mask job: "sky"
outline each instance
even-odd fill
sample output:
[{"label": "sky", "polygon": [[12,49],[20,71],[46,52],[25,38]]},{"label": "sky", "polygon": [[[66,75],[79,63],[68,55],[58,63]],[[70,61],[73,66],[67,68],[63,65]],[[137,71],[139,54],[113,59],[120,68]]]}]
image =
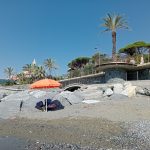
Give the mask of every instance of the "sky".
[{"label": "sky", "polygon": [[100,25],[103,23],[103,18],[109,13],[116,13],[124,16],[128,23],[130,30],[121,30],[117,31],[117,50],[130,43],[141,41],[150,42],[150,0],[0,0],[0,78],[5,78],[4,69],[8,67],[12,67],[16,73],[21,72],[24,65],[32,63],[33,59],[35,59],[38,65],[43,65],[44,59],[50,58],[54,60],[58,66],[58,69],[53,73],[56,75],[66,74],[68,69],[67,64],[72,60],[78,57],[83,57],[81,56],[90,57],[96,52],[105,53],[111,56],[112,45],[111,32],[103,32],[104,28]]}]

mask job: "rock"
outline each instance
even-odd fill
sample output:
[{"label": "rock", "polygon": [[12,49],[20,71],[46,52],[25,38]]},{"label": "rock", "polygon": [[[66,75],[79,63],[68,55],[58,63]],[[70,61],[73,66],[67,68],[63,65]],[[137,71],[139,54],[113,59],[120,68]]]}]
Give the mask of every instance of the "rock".
[{"label": "rock", "polygon": [[123,85],[119,83],[115,84],[113,86],[113,92],[116,94],[120,94],[123,90]]},{"label": "rock", "polygon": [[63,95],[57,94],[59,95],[55,96],[53,100],[59,100],[62,105],[66,107],[67,106],[73,105],[72,104],[67,98],[62,96]]},{"label": "rock", "polygon": [[104,93],[103,96],[110,96],[114,93],[113,92],[111,89],[112,88],[107,88]]},{"label": "rock", "polygon": [[7,96],[5,93],[0,93],[0,99],[1,99]]},{"label": "rock", "polygon": [[125,82],[124,79],[118,78],[112,78],[108,80],[107,83],[124,83]]},{"label": "rock", "polygon": [[150,96],[150,90],[146,88],[143,89],[146,96]]},{"label": "rock", "polygon": [[122,94],[126,96],[131,97],[136,95],[136,86],[132,86],[131,82],[125,82],[123,85],[123,91],[119,94]]},{"label": "rock", "polygon": [[[59,95],[65,98],[66,98],[67,102],[68,101],[70,102],[68,103],[75,104],[82,102],[84,99],[80,96],[75,95],[73,92],[68,91],[64,91],[59,94]],[[58,100],[59,100],[59,99],[58,98]]]},{"label": "rock", "polygon": [[36,98],[44,97],[47,93],[46,91],[34,90],[36,91],[30,91],[32,92],[28,93]]},{"label": "rock", "polygon": [[125,95],[129,97],[135,96],[136,94],[136,86],[126,86],[125,89],[120,93],[124,95]]},{"label": "rock", "polygon": [[78,97],[82,99],[83,99],[83,96],[80,89],[76,90],[73,92],[77,97]]},{"label": "rock", "polygon": [[101,99],[103,95],[103,91],[100,90],[96,91],[97,90],[93,91],[88,91],[90,90],[82,92],[82,94],[85,100],[92,99],[97,100]]},{"label": "rock", "polygon": [[[104,87],[100,87],[99,86],[98,91],[102,92],[101,91],[104,93],[107,89],[109,87],[106,86]],[[109,88],[111,88],[110,86]]]},{"label": "rock", "polygon": [[145,92],[142,87],[136,87],[136,93],[138,94],[145,95]]},{"label": "rock", "polygon": [[146,88],[138,87],[136,87],[136,93],[139,94],[143,95],[150,96],[150,90]]},{"label": "rock", "polygon": [[110,96],[110,99],[113,100],[124,100],[128,99],[128,96],[121,94],[114,94]]},{"label": "rock", "polygon": [[0,99],[4,98],[3,97],[3,93],[0,93]]},{"label": "rock", "polygon": [[130,82],[125,82],[123,85],[124,89],[125,89],[132,86],[132,83]]}]

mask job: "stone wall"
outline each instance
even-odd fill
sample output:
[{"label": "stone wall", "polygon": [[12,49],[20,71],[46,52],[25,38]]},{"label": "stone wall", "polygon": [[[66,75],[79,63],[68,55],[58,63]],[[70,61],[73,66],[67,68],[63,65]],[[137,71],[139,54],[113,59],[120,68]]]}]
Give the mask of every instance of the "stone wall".
[{"label": "stone wall", "polygon": [[91,76],[93,75],[88,76],[73,78],[68,79],[64,80],[62,80],[59,82],[63,84],[63,86],[66,86],[70,84],[76,84],[74,83],[85,84],[92,84],[96,83],[94,84],[99,83],[105,83],[105,79],[104,74],[96,74],[98,75],[95,75]]},{"label": "stone wall", "polygon": [[150,78],[150,69],[147,69],[143,70],[139,70],[138,72],[138,76],[139,80],[149,80]]},{"label": "stone wall", "polygon": [[117,82],[122,82],[126,80],[126,76],[127,74],[125,70],[121,69],[107,69],[105,72],[105,81],[106,83]]},{"label": "stone wall", "polygon": [[104,71],[106,72],[102,74],[96,74],[85,76],[74,78],[67,79],[59,81],[61,82],[63,86],[67,86],[67,85],[76,83],[83,84],[88,84],[105,83],[114,83],[123,82],[127,80],[127,79],[130,80],[150,80],[150,69],[140,70],[139,69],[138,74],[137,76],[137,71],[130,71],[132,72],[128,71],[128,73],[126,70],[122,69],[118,69],[114,68],[116,69],[108,69]]}]

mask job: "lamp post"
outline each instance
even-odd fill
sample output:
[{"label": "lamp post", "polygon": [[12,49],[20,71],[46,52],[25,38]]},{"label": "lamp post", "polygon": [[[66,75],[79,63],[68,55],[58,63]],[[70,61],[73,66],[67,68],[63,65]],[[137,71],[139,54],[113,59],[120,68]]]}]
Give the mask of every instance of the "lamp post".
[{"label": "lamp post", "polygon": [[148,56],[148,63],[150,60],[150,49],[149,47]]},{"label": "lamp post", "polygon": [[100,67],[100,50],[97,48],[94,49],[98,50],[99,57],[98,60],[98,64]]}]

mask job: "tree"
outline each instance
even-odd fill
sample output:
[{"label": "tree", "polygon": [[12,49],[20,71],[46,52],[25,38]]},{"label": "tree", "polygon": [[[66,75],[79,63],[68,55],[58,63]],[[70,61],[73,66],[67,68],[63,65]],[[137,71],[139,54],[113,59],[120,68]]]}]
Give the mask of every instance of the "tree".
[{"label": "tree", "polygon": [[73,60],[69,63],[68,62],[68,67],[72,69],[80,69],[81,68],[89,62],[90,58],[88,57],[79,57]]},{"label": "tree", "polygon": [[105,18],[103,18],[104,23],[101,25],[106,28],[104,31],[111,31],[112,35],[112,42],[113,46],[112,51],[112,58],[114,62],[116,59],[116,55],[115,57],[116,53],[116,31],[119,29],[128,29],[128,26],[126,20],[123,18],[124,17],[118,14],[109,14],[109,12]]},{"label": "tree", "polygon": [[84,68],[89,62],[90,58],[88,57],[79,57],[73,60],[69,63],[68,64],[69,69],[68,72],[70,72],[70,76],[72,77],[76,77],[79,76],[84,75]]},{"label": "tree", "polygon": [[30,75],[32,75],[33,71],[34,73],[35,65],[29,64],[25,64],[27,65],[23,66],[23,71],[28,71],[26,72]]},{"label": "tree", "polygon": [[150,43],[147,43],[143,41],[139,41],[129,44],[123,48],[122,47],[119,51],[119,53],[124,53],[128,55],[130,57],[136,57],[136,60],[138,64],[140,61],[141,54],[142,55],[143,55],[145,60],[149,62],[150,60]]},{"label": "tree", "polygon": [[49,75],[51,75],[52,69],[57,69],[55,62],[55,61],[50,58],[49,58],[45,60],[44,63],[45,68],[49,71]]},{"label": "tree", "polygon": [[9,79],[11,79],[12,74],[13,76],[13,70],[15,70],[11,67],[6,67],[8,68],[4,69],[4,73],[6,74]]},{"label": "tree", "polygon": [[92,61],[96,67],[97,64],[98,65],[112,61],[112,59],[106,54],[95,53],[92,57]]},{"label": "tree", "polygon": [[149,51],[150,47],[150,43],[147,43],[143,41],[138,41],[136,42],[135,42],[131,44],[129,44],[123,48],[122,47],[119,51],[119,53],[125,53],[131,56],[133,56],[135,54],[144,54],[144,53]]},{"label": "tree", "polygon": [[36,66],[35,70],[34,75],[36,79],[41,79],[45,78],[45,70],[43,66]]},{"label": "tree", "polygon": [[18,80],[19,83],[22,84],[26,83],[26,79],[28,78],[26,78],[24,73],[19,73],[21,74],[17,74]]}]

